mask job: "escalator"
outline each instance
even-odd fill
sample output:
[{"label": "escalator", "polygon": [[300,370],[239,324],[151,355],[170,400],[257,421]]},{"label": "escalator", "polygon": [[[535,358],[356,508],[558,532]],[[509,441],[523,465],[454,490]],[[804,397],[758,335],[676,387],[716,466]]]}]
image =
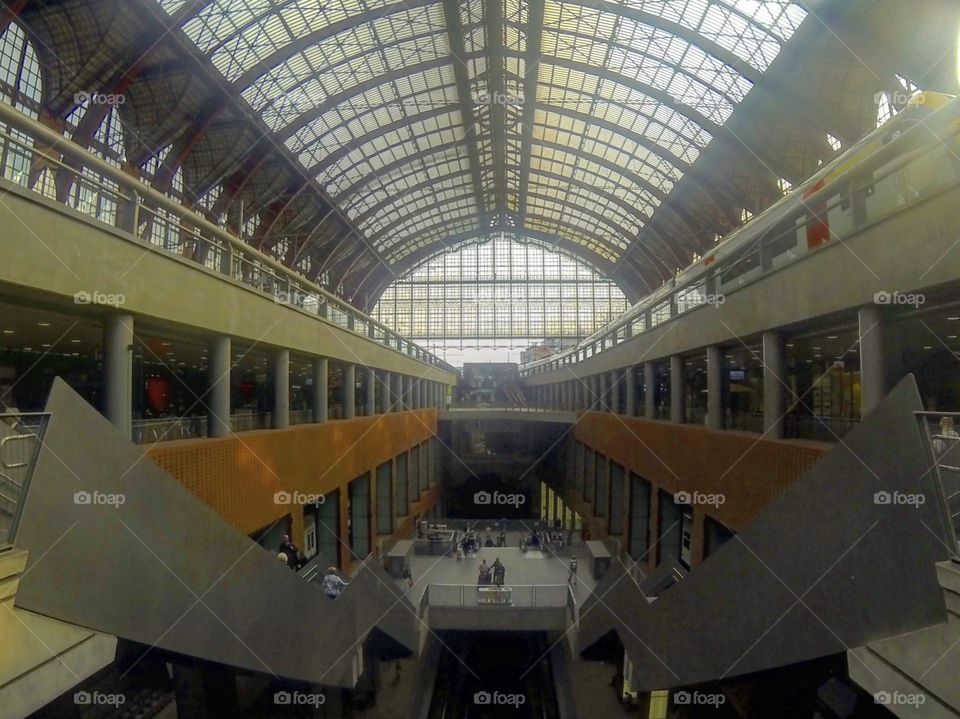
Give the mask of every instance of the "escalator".
[{"label": "escalator", "polygon": [[501,717],[516,719],[560,719],[561,715],[556,696],[553,661],[556,653],[551,653],[546,634],[542,632],[440,632],[439,637],[441,648],[431,703],[425,719],[497,719]]}]

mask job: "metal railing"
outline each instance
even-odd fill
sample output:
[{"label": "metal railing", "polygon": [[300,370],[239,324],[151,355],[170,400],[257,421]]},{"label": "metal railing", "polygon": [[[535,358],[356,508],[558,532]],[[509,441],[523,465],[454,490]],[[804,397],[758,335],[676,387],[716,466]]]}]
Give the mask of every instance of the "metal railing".
[{"label": "metal railing", "polygon": [[[467,608],[491,606],[509,606],[515,608],[559,608],[570,607],[571,598],[576,606],[575,597],[572,597],[572,587],[566,584],[556,584],[526,585],[506,584],[500,590],[503,596],[495,597],[498,587],[491,585],[428,584],[421,599],[421,617],[424,610],[429,607],[460,608]],[[505,596],[509,596],[509,602],[501,600]]]},{"label": "metal railing", "polygon": [[[823,249],[841,244],[842,240],[876,223],[960,184],[960,163],[954,162],[952,144],[960,133],[960,100],[954,100],[918,126],[909,128],[884,147],[805,196],[793,192],[732,233],[717,248],[722,253],[724,243],[752,239],[723,257],[711,256],[712,252],[626,311],[621,316],[572,348],[520,367],[522,378],[550,372],[585,360],[685,314],[716,302],[716,297],[724,297],[807,257],[812,252],[803,248],[808,229],[829,225],[830,240]],[[904,187],[906,170],[918,170],[916,187]],[[696,276],[683,276],[698,269]]]},{"label": "metal railing", "polygon": [[960,433],[954,427],[960,423],[960,413],[946,412],[915,412],[932,460],[932,470],[937,479],[938,494],[937,498],[941,506],[944,519],[944,531],[954,550],[954,557],[960,557],[960,545],[957,540],[960,535]]},{"label": "metal railing", "polygon": [[455,372],[453,367],[337,297],[316,283],[255,248],[206,217],[130,175],[6,103],[0,102],[0,175],[4,180],[127,234],[131,238],[195,264],[212,273],[246,285],[284,304],[372,340],[391,349],[447,371]]},{"label": "metal railing", "polygon": [[234,432],[240,432],[264,429],[269,429],[272,425],[272,413],[268,412],[264,413],[254,412],[246,412],[236,413],[231,415],[231,430]]},{"label": "metal railing", "polygon": [[49,414],[43,413],[19,414],[0,414],[0,550],[12,544],[15,540],[24,502],[49,419]]},{"label": "metal railing", "polygon": [[132,433],[133,441],[138,444],[151,444],[157,442],[203,437],[207,437],[207,416],[189,416],[183,417],[148,419],[135,419],[132,423]]}]

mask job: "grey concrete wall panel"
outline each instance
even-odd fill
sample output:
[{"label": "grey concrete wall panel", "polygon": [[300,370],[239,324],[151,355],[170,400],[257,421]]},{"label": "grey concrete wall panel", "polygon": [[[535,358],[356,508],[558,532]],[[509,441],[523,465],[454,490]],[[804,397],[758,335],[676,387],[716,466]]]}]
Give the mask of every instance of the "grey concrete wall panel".
[{"label": "grey concrete wall panel", "polygon": [[[30,552],[29,565],[15,601],[18,607],[130,640],[243,669],[316,684],[351,686],[350,667],[358,641],[382,616],[386,597],[373,585],[376,575],[364,572],[336,602],[326,598],[317,584],[306,582],[233,527],[150,460],[61,380],[56,380],[46,407],[52,415],[25,507],[18,545]],[[122,504],[75,503],[76,492],[123,497]]]},{"label": "grey concrete wall panel", "polygon": [[[581,621],[583,649],[615,629],[634,664],[636,689],[646,691],[702,683],[839,653],[884,638],[946,622],[946,613],[934,566],[948,557],[943,513],[934,476],[928,472],[930,460],[913,413],[922,408],[913,376],[905,378],[870,416],[741,532],[652,604],[648,604],[635,583],[616,569],[597,587],[601,602],[587,603]],[[877,491],[925,497],[920,505],[875,502]]]}]

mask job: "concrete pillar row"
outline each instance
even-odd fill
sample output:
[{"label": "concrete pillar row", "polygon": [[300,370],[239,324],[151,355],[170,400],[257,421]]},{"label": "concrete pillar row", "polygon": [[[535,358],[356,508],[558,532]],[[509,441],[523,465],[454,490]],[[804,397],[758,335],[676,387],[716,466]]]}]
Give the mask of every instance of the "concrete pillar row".
[{"label": "concrete pillar row", "polygon": [[707,403],[706,426],[711,429],[722,430],[724,425],[723,410],[723,391],[724,359],[723,350],[719,346],[713,345],[706,348],[707,374]]},{"label": "concrete pillar row", "polygon": [[207,383],[208,390],[206,398],[207,414],[207,435],[213,438],[222,438],[231,435],[231,392],[232,344],[230,336],[217,336],[211,340],[208,350]]},{"label": "concrete pillar row", "polygon": [[655,401],[656,397],[655,388],[656,379],[655,364],[650,361],[644,363],[644,417],[648,419],[655,419],[656,413],[656,406]]},{"label": "concrete pillar row", "polygon": [[284,429],[289,427],[289,416],[290,412],[289,391],[290,363],[289,350],[280,349],[275,351],[272,358],[271,367],[273,390],[272,425],[273,429]]},{"label": "concrete pillar row", "polygon": [[624,384],[625,382],[625,414],[628,416],[636,416],[636,371],[634,367],[630,367],[625,370]]},{"label": "concrete pillar row", "polygon": [[860,308],[858,312],[858,331],[860,343],[861,410],[861,416],[864,417],[881,402],[887,391],[887,371],[884,350],[885,320],[880,308],[874,305]]},{"label": "concrete pillar row", "polygon": [[764,368],[763,377],[764,432],[767,437],[775,439],[784,437],[784,416],[786,409],[785,394],[786,368],[784,343],[781,336],[775,332],[765,332],[762,336],[762,347]]},{"label": "concrete pillar row", "polygon": [[128,438],[132,438],[133,388],[133,371],[134,319],[131,315],[115,314],[107,318],[104,330],[104,368],[105,416]]},{"label": "concrete pillar row", "polygon": [[684,423],[686,419],[686,379],[685,364],[682,357],[675,355],[670,357],[670,392],[671,422],[678,423]]},{"label": "concrete pillar row", "polygon": [[343,368],[342,402],[344,419],[353,419],[356,415],[356,366],[352,364],[346,364]]},{"label": "concrete pillar row", "polygon": [[329,417],[328,377],[329,373],[329,360],[325,358],[318,358],[313,360],[312,373],[313,377],[312,392],[312,402],[313,422],[320,423],[328,421]]}]

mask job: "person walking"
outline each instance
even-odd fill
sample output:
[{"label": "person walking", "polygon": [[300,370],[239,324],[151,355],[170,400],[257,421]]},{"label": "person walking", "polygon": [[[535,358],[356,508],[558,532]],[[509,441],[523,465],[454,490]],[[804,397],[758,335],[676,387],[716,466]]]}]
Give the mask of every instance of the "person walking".
[{"label": "person walking", "polygon": [[327,568],[327,573],[323,578],[321,586],[326,596],[332,599],[336,599],[343,591],[347,587],[349,583],[343,580],[339,575],[336,567],[331,566]]},{"label": "person walking", "polygon": [[575,587],[577,584],[577,558],[572,558],[569,565],[568,583]]},{"label": "person walking", "polygon": [[484,558],[481,562],[478,569],[478,586],[490,584],[490,569]]}]

